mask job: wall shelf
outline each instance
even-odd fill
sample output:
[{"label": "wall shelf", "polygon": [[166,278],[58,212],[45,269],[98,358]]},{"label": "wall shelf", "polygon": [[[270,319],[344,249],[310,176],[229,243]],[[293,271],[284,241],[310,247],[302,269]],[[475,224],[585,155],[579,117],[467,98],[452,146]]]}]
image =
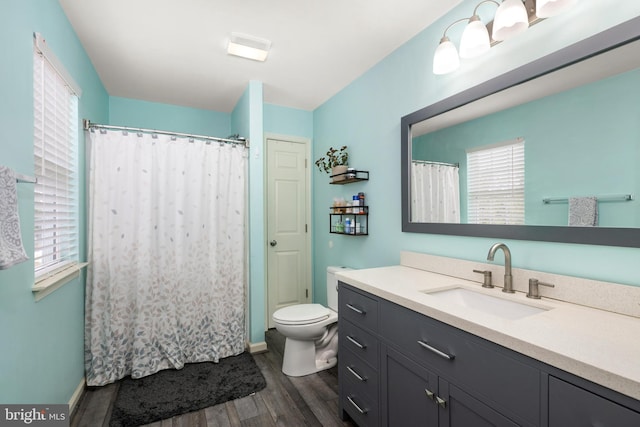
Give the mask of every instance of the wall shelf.
[{"label": "wall shelf", "polygon": [[[368,235],[368,220],[369,206],[333,206],[330,207],[329,222],[331,234],[341,234],[355,236],[363,236]],[[349,229],[346,229],[345,225],[347,218],[352,225]]]},{"label": "wall shelf", "polygon": [[[351,170],[346,172],[334,175],[330,175],[331,180],[330,184],[341,185],[352,183],[354,182],[365,181],[369,180],[369,171]],[[338,178],[340,180],[335,180],[334,178]],[[344,177],[341,179],[339,178]]]}]

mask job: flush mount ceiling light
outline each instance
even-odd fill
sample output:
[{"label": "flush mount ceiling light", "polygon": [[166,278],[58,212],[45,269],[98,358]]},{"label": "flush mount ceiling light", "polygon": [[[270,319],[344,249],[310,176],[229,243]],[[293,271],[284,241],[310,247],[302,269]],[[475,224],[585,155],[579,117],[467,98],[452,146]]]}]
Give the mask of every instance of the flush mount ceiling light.
[{"label": "flush mount ceiling light", "polygon": [[[454,71],[460,66],[460,58],[466,59],[477,57],[487,52],[493,44],[509,39],[523,32],[531,25],[545,18],[561,13],[576,4],[579,0],[505,0],[500,3],[494,0],[483,0],[475,7],[471,17],[456,20],[446,28],[434,55],[433,66],[433,74],[446,74]],[[455,45],[447,36],[447,31],[458,22],[468,22],[461,36],[459,54]],[[493,21],[486,25],[482,21],[478,13],[479,6],[490,2],[498,6]],[[489,28],[492,28],[491,37],[489,37]]]},{"label": "flush mount ceiling light", "polygon": [[271,44],[271,41],[253,36],[232,32],[230,36],[227,48],[227,53],[233,55],[261,62],[265,61],[268,55]]}]

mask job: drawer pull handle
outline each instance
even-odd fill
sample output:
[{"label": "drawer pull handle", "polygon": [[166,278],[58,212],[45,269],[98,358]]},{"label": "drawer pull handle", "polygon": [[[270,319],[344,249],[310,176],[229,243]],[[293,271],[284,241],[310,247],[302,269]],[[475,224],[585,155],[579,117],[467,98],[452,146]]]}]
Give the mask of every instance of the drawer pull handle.
[{"label": "drawer pull handle", "polygon": [[348,335],[347,334],[346,338],[355,345],[359,348],[361,349],[365,349],[366,347],[366,345],[364,345],[359,342],[350,336]]},{"label": "drawer pull handle", "polygon": [[351,304],[347,303],[346,306],[350,309],[357,313],[357,314],[364,315],[366,314],[366,311],[360,309],[356,307]]},{"label": "drawer pull handle", "polygon": [[434,347],[428,344],[421,340],[417,340],[418,344],[424,348],[438,355],[439,356],[444,358],[448,360],[452,360],[456,357],[454,355],[450,355],[441,351]]},{"label": "drawer pull handle", "polygon": [[368,378],[367,377],[363,377],[360,375],[353,369],[349,366],[347,366],[347,370],[356,377],[359,381],[366,382]]},{"label": "drawer pull handle", "polygon": [[425,389],[425,390],[427,397],[434,401],[435,401],[435,393],[427,389]]},{"label": "drawer pull handle", "polygon": [[443,399],[437,396],[436,397],[436,402],[440,407],[445,408],[446,408],[446,401]]},{"label": "drawer pull handle", "polygon": [[363,409],[353,400],[351,396],[347,396],[348,401],[354,406],[359,413],[364,415],[365,414],[370,410],[366,409]]}]

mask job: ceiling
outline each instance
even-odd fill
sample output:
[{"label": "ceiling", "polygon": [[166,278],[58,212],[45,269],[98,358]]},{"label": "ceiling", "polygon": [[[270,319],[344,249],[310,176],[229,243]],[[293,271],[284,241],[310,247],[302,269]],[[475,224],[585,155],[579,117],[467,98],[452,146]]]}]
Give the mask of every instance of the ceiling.
[{"label": "ceiling", "polygon": [[[462,0],[326,0],[319,1],[277,0],[58,0],[62,6],[110,96],[115,96],[230,113],[251,80],[262,81],[266,103],[306,110],[315,109],[381,60],[461,2]],[[231,31],[271,40],[272,44],[269,58],[263,63],[226,55],[226,45]],[[434,40],[434,51],[439,40]]]}]

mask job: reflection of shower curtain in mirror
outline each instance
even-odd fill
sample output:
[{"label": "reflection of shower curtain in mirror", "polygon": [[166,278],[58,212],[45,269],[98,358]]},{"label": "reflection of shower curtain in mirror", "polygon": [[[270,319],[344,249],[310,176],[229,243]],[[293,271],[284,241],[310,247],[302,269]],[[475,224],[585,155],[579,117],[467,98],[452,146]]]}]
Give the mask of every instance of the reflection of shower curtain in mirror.
[{"label": "reflection of shower curtain in mirror", "polygon": [[459,167],[439,164],[433,164],[413,161],[411,169],[411,221],[421,223],[427,222],[444,223],[460,223]]}]

